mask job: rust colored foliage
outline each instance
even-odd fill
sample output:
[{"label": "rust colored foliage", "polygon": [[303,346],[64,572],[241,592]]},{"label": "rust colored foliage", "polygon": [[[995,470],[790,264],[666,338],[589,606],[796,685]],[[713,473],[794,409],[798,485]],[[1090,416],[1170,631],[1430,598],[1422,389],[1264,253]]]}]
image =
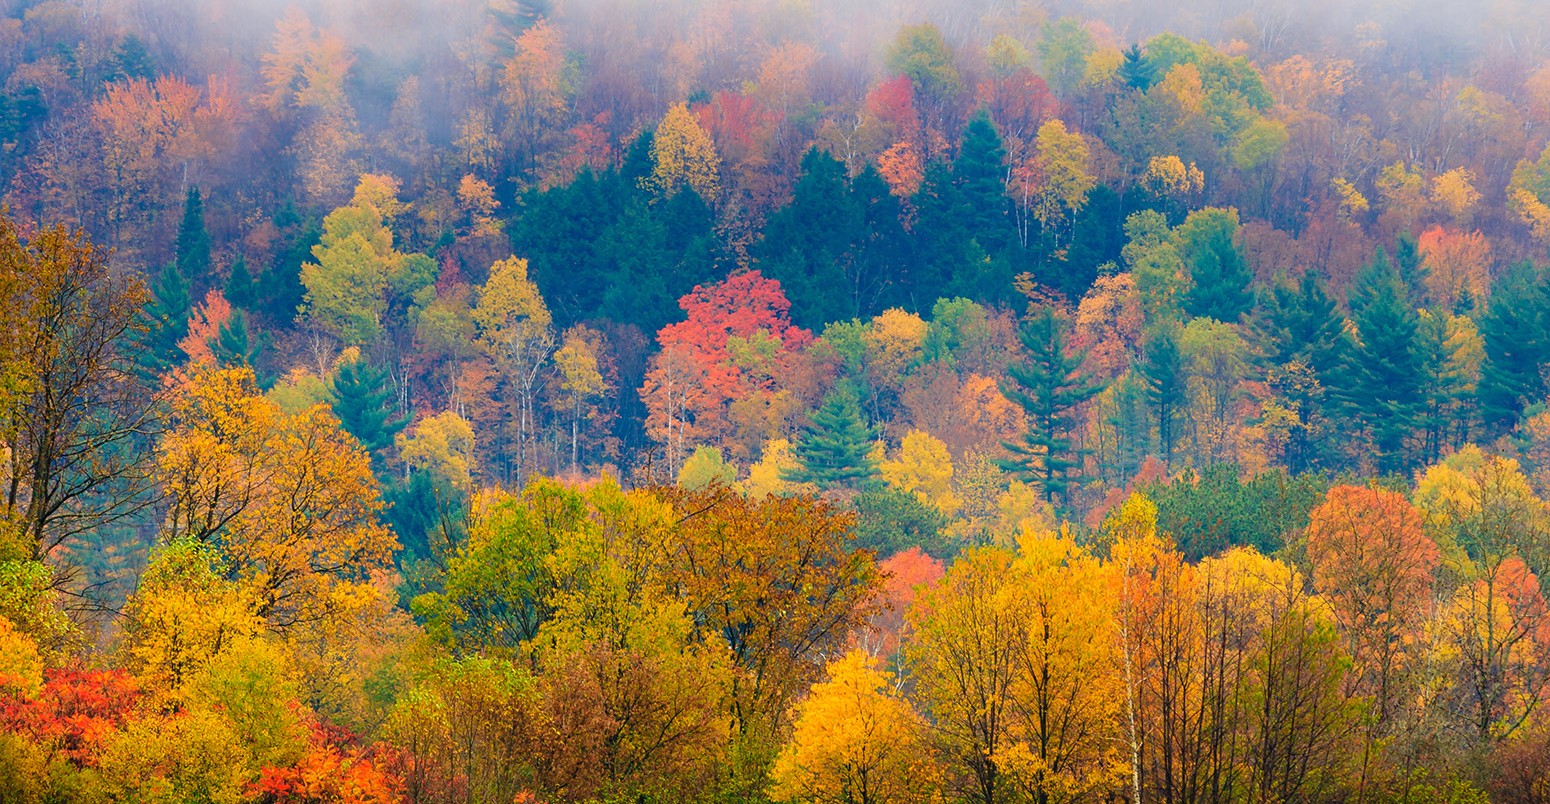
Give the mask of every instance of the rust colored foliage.
[{"label": "rust colored foliage", "polygon": [[376,745],[368,749],[358,748],[352,735],[340,728],[321,724],[313,724],[308,751],[296,764],[286,767],[266,767],[260,770],[259,777],[247,791],[262,804],[391,804],[402,800],[403,781],[388,768],[397,758],[385,745]]},{"label": "rust colored foliage", "polygon": [[905,613],[914,602],[920,587],[936,583],[943,575],[945,570],[942,562],[925,554],[919,547],[912,547],[881,562],[878,567],[884,580],[879,593],[883,607],[873,619],[872,626],[876,632],[873,645],[877,655],[887,656],[898,650],[905,640]]},{"label": "rust colored foliage", "polygon": [[8,696],[0,698],[0,731],[27,736],[35,743],[57,752],[76,766],[93,766],[100,755],[106,739],[129,719],[141,696],[137,682],[122,670],[91,670],[55,668],[46,671],[44,687],[36,698],[28,700]]},{"label": "rust colored foliage", "polygon": [[1004,77],[993,77],[981,82],[977,88],[977,99],[987,109],[1000,132],[1028,140],[1044,122],[1057,116],[1059,112],[1059,104],[1045,81],[1025,66]]},{"label": "rust colored foliage", "polygon": [[1376,694],[1380,718],[1387,714],[1396,673],[1410,644],[1416,637],[1432,593],[1433,573],[1440,560],[1439,548],[1423,533],[1421,513],[1401,494],[1379,489],[1342,485],[1331,488],[1323,502],[1311,512],[1307,538],[1315,588],[1328,600],[1343,631],[1356,664],[1353,681],[1364,692]]},{"label": "rust colored foliage", "polygon": [[673,488],[660,490],[680,520],[667,549],[676,559],[668,572],[667,585],[678,592],[697,627],[724,637],[737,667],[731,701],[734,717],[743,730],[756,721],[778,722],[801,692],[821,676],[825,657],[839,651],[868,618],[879,576],[869,553],[850,550],[852,516],[814,497],[768,497],[756,500],[720,487],[694,491]]},{"label": "rust colored foliage", "polygon": [[678,301],[687,319],[664,327],[657,335],[662,352],[655,356],[640,393],[649,410],[646,430],[658,441],[667,444],[674,455],[684,454],[694,441],[710,441],[725,434],[728,408],[734,401],[776,394],[812,339],[811,333],[790,323],[789,303],[778,281],[765,278],[757,271],[748,271],[709,286],[699,286]]}]

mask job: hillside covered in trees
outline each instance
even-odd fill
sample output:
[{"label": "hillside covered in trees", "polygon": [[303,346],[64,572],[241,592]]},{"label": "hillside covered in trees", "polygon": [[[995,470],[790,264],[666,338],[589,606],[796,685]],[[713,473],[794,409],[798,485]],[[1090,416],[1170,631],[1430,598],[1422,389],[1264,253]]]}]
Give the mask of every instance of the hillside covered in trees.
[{"label": "hillside covered in trees", "polygon": [[1550,787],[1550,9],[1537,2],[758,0],[0,0],[0,802],[481,802],[1547,802]]}]

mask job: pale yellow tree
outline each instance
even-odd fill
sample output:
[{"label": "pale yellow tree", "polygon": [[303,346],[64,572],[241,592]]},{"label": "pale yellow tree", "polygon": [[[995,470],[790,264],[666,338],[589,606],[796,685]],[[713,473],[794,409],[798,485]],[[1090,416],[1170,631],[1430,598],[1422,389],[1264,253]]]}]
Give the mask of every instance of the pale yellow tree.
[{"label": "pale yellow tree", "polygon": [[555,348],[555,336],[551,314],[536,285],[528,275],[528,260],[512,257],[493,264],[472,316],[478,335],[478,343],[493,359],[516,397],[515,459],[519,477],[530,470],[529,444],[536,428],[535,401],[545,368]]},{"label": "pale yellow tree", "polygon": [[608,392],[609,387],[599,367],[599,355],[603,347],[603,334],[584,325],[577,325],[565,330],[562,344],[553,358],[560,377],[560,388],[564,393],[561,403],[571,419],[571,460],[573,473],[578,469],[581,423],[587,415],[588,403]]},{"label": "pale yellow tree", "polygon": [[720,160],[711,138],[683,102],[672,106],[654,132],[651,149],[654,165],[651,181],[657,191],[664,196],[671,196],[686,187],[691,188],[708,202],[713,203],[720,194]]},{"label": "pale yellow tree", "polygon": [[950,516],[957,511],[959,504],[953,486],[954,469],[949,451],[944,443],[930,434],[919,430],[911,430],[904,438],[899,449],[891,459],[885,459],[878,464],[878,470],[885,482],[898,491],[915,495],[923,502]]},{"label": "pale yellow tree", "polygon": [[1465,168],[1456,168],[1435,176],[1432,183],[1431,200],[1460,226],[1467,226],[1471,218],[1473,210],[1481,199],[1481,195],[1474,186],[1475,176],[1473,172]]},{"label": "pale yellow tree", "polygon": [[469,422],[454,411],[449,410],[419,420],[395,438],[400,458],[409,468],[427,471],[461,489],[471,488],[475,435]]}]

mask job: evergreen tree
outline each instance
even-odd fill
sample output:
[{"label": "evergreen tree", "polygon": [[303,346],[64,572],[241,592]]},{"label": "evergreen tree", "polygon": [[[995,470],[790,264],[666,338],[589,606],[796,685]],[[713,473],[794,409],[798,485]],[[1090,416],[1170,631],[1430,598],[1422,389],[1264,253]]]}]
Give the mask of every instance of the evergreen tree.
[{"label": "evergreen tree", "polygon": [[[313,259],[312,248],[320,242],[322,231],[319,221],[313,219],[301,224],[284,248],[277,249],[270,268],[261,274],[257,289],[258,297],[257,308],[271,326],[286,327],[291,324],[304,297],[305,289],[300,280],[301,265]],[[283,209],[276,217],[277,226],[284,216]]]},{"label": "evergreen tree", "polygon": [[1420,369],[1416,352],[1417,315],[1408,304],[1398,273],[1380,249],[1374,260],[1358,278],[1349,298],[1359,339],[1342,370],[1345,380],[1340,391],[1351,416],[1361,423],[1371,440],[1376,467],[1379,472],[1403,472],[1409,465],[1405,443],[1414,431],[1420,402]]},{"label": "evergreen tree", "polygon": [[1420,377],[1419,407],[1417,423],[1423,433],[1421,462],[1430,465],[1441,459],[1445,446],[1462,442],[1467,434],[1470,420],[1469,378],[1465,363],[1465,340],[1456,336],[1456,328],[1446,313],[1434,310],[1421,317],[1417,329],[1416,353]]},{"label": "evergreen tree", "polygon": [[1133,44],[1123,52],[1124,58],[1119,69],[1118,76],[1122,82],[1134,89],[1144,92],[1152,87],[1157,82],[1157,68],[1143,53],[1138,44]]},{"label": "evergreen tree", "polygon": [[1546,398],[1545,367],[1550,364],[1550,277],[1527,262],[1512,267],[1493,287],[1485,313],[1478,322],[1486,356],[1482,366],[1478,392],[1480,414],[1487,433],[1494,436],[1508,431],[1516,425],[1525,405]]},{"label": "evergreen tree", "polygon": [[791,303],[791,315],[799,325],[819,331],[825,323],[859,316],[856,294],[843,266],[854,261],[854,248],[863,228],[864,211],[848,191],[844,164],[814,147],[804,155],[791,203],[770,215],[764,230],[764,236],[754,252],[768,276],[780,281]]},{"label": "evergreen tree", "polygon": [[198,282],[207,277],[211,267],[211,242],[205,223],[202,199],[198,187],[189,189],[185,199],[185,207],[176,242],[176,263],[185,278]]},{"label": "evergreen tree", "polygon": [[1147,401],[1157,422],[1161,457],[1165,464],[1171,465],[1176,437],[1174,427],[1178,412],[1186,403],[1186,380],[1182,357],[1178,347],[1176,327],[1171,321],[1153,329],[1143,342],[1143,360],[1139,367],[1139,372],[1145,381]]},{"label": "evergreen tree", "polygon": [[856,393],[843,382],[827,395],[819,409],[813,413],[802,437],[793,448],[801,468],[783,474],[788,481],[813,483],[821,487],[839,486],[857,489],[867,487],[876,474],[877,468],[870,454],[875,433],[863,419]]},{"label": "evergreen tree", "polygon": [[957,203],[971,235],[989,255],[999,256],[1015,236],[1006,189],[1005,147],[988,114],[982,110],[971,119],[965,129],[959,151],[952,168],[954,183],[959,189]]},{"label": "evergreen tree", "polygon": [[868,163],[850,183],[851,202],[861,211],[862,219],[849,276],[858,318],[867,318],[889,307],[903,307],[911,302],[897,278],[907,274],[907,266],[911,256],[906,233],[902,224],[903,207],[873,164]]},{"label": "evergreen tree", "polygon": [[912,200],[917,210],[917,223],[912,229],[912,269],[906,295],[915,300],[928,300],[955,295],[948,290],[957,278],[966,272],[967,255],[972,236],[966,217],[961,214],[961,191],[955,182],[950,166],[934,160],[925,166],[921,187]]},{"label": "evergreen tree", "polygon": [[1003,388],[1003,393],[1026,411],[1029,430],[1017,441],[1004,443],[1012,458],[999,462],[1003,469],[1039,483],[1047,498],[1053,502],[1068,502],[1072,471],[1079,465],[1080,452],[1072,446],[1070,434],[1077,426],[1074,409],[1101,391],[1103,387],[1080,369],[1086,355],[1078,353],[1068,354],[1063,324],[1052,308],[1044,307],[1023,326],[1018,335],[1029,355],[1027,364],[1007,368],[1014,385]]},{"label": "evergreen tree", "polygon": [[1425,283],[1429,270],[1424,262],[1424,256],[1420,251],[1417,239],[1407,231],[1399,235],[1396,241],[1394,261],[1396,265],[1401,286],[1411,307],[1418,309],[1426,305],[1427,290]]},{"label": "evergreen tree", "polygon": [[1180,254],[1189,270],[1193,282],[1184,307],[1191,317],[1205,317],[1226,323],[1237,323],[1240,316],[1251,308],[1253,298],[1250,289],[1253,278],[1246,259],[1234,241],[1239,226],[1236,212],[1232,210],[1204,209],[1191,214],[1176,231]]},{"label": "evergreen tree", "polygon": [[395,416],[392,403],[393,392],[387,371],[372,366],[362,359],[341,365],[332,384],[333,405],[332,409],[346,431],[356,438],[371,455],[374,468],[381,470],[381,452],[393,443],[394,436],[408,424],[408,416]]},{"label": "evergreen tree", "polygon": [[151,285],[151,297],[145,308],[145,329],[139,336],[139,347],[136,361],[144,374],[154,378],[180,362],[179,342],[187,336],[191,305],[189,282],[173,263],[165,264]]},{"label": "evergreen tree", "polygon": [[1070,299],[1079,299],[1085,295],[1103,270],[1121,262],[1126,239],[1124,234],[1125,200],[1109,186],[1101,184],[1088,193],[1086,202],[1075,215],[1072,238],[1064,260],[1049,260],[1039,277],[1041,283],[1059,290]]},{"label": "evergreen tree", "polygon": [[1317,272],[1305,271],[1295,286],[1283,280],[1263,295],[1250,323],[1252,336],[1265,363],[1267,383],[1276,395],[1275,404],[1296,418],[1295,422],[1280,422],[1288,428],[1283,453],[1287,469],[1294,473],[1316,466],[1329,466],[1339,462],[1325,436],[1330,435],[1328,424],[1334,416],[1333,401],[1339,397],[1351,344],[1345,330],[1345,319],[1327,294]]},{"label": "evergreen tree", "polygon": [[466,526],[467,494],[455,485],[437,477],[436,473],[424,470],[410,471],[408,478],[385,484],[382,496],[387,504],[384,518],[395,533],[403,550],[400,559],[404,564],[443,558],[462,543]]},{"label": "evergreen tree", "polygon": [[1344,331],[1344,321],[1334,301],[1329,298],[1317,273],[1310,270],[1304,272],[1295,288],[1285,283],[1277,284],[1264,299],[1252,322],[1252,329],[1259,346],[1272,364],[1283,365],[1296,361],[1304,364],[1323,380],[1327,380],[1332,371],[1343,364],[1349,342]]},{"label": "evergreen tree", "polygon": [[239,256],[231,267],[229,275],[223,289],[223,295],[234,307],[249,308],[258,300],[252,275],[248,268],[245,258]]},{"label": "evergreen tree", "polygon": [[[246,310],[234,307],[229,320],[221,324],[215,337],[210,340],[210,347],[218,365],[225,367],[246,367],[257,371],[258,361],[264,345],[264,338],[255,336],[249,325],[249,316]],[[268,382],[261,376],[259,384],[267,386]]]}]

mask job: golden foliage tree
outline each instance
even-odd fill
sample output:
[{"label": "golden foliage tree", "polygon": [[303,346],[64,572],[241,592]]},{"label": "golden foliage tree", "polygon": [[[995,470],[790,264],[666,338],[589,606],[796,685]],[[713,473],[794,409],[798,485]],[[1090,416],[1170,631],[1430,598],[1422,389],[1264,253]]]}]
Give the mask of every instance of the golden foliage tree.
[{"label": "golden foliage tree", "polygon": [[935,778],[923,721],[897,693],[895,680],[880,668],[878,659],[855,649],[828,664],[828,679],[813,686],[807,699],[797,706],[793,734],[770,770],[776,799],[824,804],[874,804],[933,800]]},{"label": "golden foliage tree", "polygon": [[278,630],[326,620],[358,605],[362,596],[374,597],[370,584],[373,574],[388,569],[396,543],[392,533],[379,522],[380,493],[367,456],[327,409],[318,406],[290,416],[259,394],[250,369],[206,370],[198,372],[173,400],[168,429],[157,450],[158,475],[172,502],[163,534],[167,542],[183,539],[215,545],[231,576],[255,587],[257,614]]}]

